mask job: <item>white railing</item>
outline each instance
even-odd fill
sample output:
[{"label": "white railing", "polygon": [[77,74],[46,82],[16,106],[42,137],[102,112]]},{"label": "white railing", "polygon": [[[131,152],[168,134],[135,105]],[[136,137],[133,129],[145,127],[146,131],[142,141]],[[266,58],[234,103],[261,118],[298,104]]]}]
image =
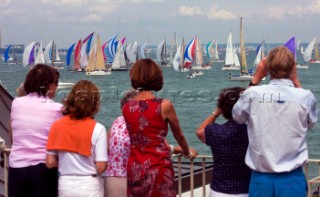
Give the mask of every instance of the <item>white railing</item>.
[{"label": "white railing", "polygon": [[[201,164],[202,184],[202,196],[205,197],[206,197],[206,184],[207,186],[206,177],[206,160],[210,160],[211,162],[213,161],[213,157],[212,156],[204,155],[199,155],[195,157],[196,158],[190,160],[190,184],[190,192],[189,190],[190,197],[193,197],[194,195],[194,161],[197,160],[201,160]],[[180,155],[172,155],[173,159],[177,158],[178,166],[178,194],[177,196],[181,197],[182,195],[182,156]]]},{"label": "white railing", "polygon": [[[194,174],[195,168],[194,164],[195,160],[201,160],[202,188],[202,194],[199,195],[205,197],[207,196],[206,191],[207,182],[206,181],[206,173],[207,171],[206,164],[208,161],[213,162],[213,156],[203,155],[199,155],[192,159],[191,159],[189,164],[190,168],[190,189],[187,196],[194,197],[194,190],[195,192],[194,183]],[[312,193],[313,187],[318,187],[320,184],[320,159],[309,159],[307,164],[304,166],[304,170],[306,177],[308,181],[308,189],[309,187],[308,197],[312,197]],[[8,157],[11,149],[7,148],[2,150],[4,158],[4,193],[5,197],[9,196],[8,195],[8,170],[9,166]],[[178,192],[177,196],[182,197],[182,155],[173,155],[173,161],[176,161],[178,166]],[[312,174],[311,177],[309,174],[311,170],[317,171],[317,175]],[[197,197],[199,196],[198,194],[197,193]]]}]

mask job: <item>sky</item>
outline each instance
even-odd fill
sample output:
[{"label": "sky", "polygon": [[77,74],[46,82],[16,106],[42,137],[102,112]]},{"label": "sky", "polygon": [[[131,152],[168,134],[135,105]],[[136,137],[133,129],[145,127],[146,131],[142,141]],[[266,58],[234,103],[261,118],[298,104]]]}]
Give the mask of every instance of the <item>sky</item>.
[{"label": "sky", "polygon": [[320,34],[320,0],[210,0],[0,0],[0,10],[1,48],[8,44],[28,44],[34,41],[41,41],[45,47],[53,38],[59,48],[67,48],[80,39],[84,39],[91,33],[99,34],[102,42],[106,42],[116,33],[120,39],[125,36],[127,43],[137,40],[140,45],[146,42],[151,45],[158,45],[165,37],[169,44],[175,32],[179,43],[183,37],[187,42],[195,36],[199,37],[204,44],[215,38],[221,44],[226,43],[229,32],[233,32],[234,42],[239,42],[239,35],[240,17],[243,17],[244,37],[246,43],[259,43],[263,40],[269,40],[269,43],[284,43],[294,36],[303,43],[307,43]]}]

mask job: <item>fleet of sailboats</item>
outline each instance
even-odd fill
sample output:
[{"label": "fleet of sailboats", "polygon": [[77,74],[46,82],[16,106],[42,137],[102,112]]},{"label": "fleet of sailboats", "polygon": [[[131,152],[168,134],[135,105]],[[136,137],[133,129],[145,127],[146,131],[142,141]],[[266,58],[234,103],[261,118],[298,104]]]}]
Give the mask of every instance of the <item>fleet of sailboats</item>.
[{"label": "fleet of sailboats", "polygon": [[[63,64],[67,65],[73,71],[85,72],[88,75],[94,75],[99,71],[103,71],[100,75],[104,75],[111,74],[111,71],[128,71],[137,59],[150,57],[147,53],[153,49],[147,49],[147,41],[140,47],[137,40],[124,45],[126,37],[118,40],[117,38],[118,34],[114,34],[108,41],[101,46],[100,40],[100,36],[96,36],[94,31],[83,40],[80,38],[77,43],[72,43],[66,53],[65,63],[61,60],[58,48],[54,40],[51,40],[43,51],[42,41],[34,41],[25,47],[23,55],[23,66],[32,66],[38,63],[45,63],[60,69],[64,68]],[[155,51],[156,58],[161,66],[168,67],[172,66],[174,71],[181,72],[189,72],[189,77],[191,78],[198,75],[202,75],[202,72],[192,72],[192,70],[199,70],[210,69],[214,62],[224,62],[224,66],[220,69],[231,71],[240,71],[240,74],[234,75],[229,74],[229,80],[249,80],[253,77],[248,71],[245,54],[242,21],[242,17],[240,20],[240,47],[234,46],[232,32],[229,33],[226,47],[224,61],[220,58],[217,39],[213,39],[204,46],[202,44],[199,37],[195,36],[185,47],[184,38],[178,46],[176,31],[171,41],[171,47],[167,48],[166,38],[160,42]],[[316,36],[304,50],[299,41],[298,48],[303,54],[304,61],[308,63],[320,63],[318,44]],[[13,44],[6,47],[3,60],[9,64],[17,61]],[[265,55],[265,41],[262,41],[256,49],[256,57],[253,63],[253,68],[257,65]],[[91,42],[93,36],[97,37],[97,43],[91,48]],[[308,64],[297,64],[297,68],[308,68]],[[240,62],[237,52],[240,51],[241,60]],[[104,65],[100,67],[95,67],[98,65]],[[70,65],[72,61],[74,65]]]}]

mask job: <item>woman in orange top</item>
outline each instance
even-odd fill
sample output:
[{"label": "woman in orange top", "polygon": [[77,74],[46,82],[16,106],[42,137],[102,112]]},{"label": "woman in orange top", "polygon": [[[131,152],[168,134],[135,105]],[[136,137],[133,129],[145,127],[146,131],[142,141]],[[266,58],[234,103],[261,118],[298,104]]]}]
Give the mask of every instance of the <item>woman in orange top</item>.
[{"label": "woman in orange top", "polygon": [[54,123],[51,128],[47,146],[47,155],[46,162],[48,169],[57,166],[60,174],[58,190],[59,196],[96,197],[103,197],[104,193],[103,180],[100,175],[104,172],[107,166],[107,145],[106,130],[104,126],[94,120],[94,116],[99,111],[100,99],[99,89],[91,82],[86,80],[82,80],[75,84],[69,95],[64,101],[63,113],[65,116]]}]

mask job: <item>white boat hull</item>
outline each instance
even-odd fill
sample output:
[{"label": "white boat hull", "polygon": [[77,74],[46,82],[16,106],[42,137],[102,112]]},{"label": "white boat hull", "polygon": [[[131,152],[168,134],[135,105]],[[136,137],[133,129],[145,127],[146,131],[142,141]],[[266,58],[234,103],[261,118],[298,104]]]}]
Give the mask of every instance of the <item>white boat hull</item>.
[{"label": "white boat hull", "polygon": [[317,64],[320,64],[320,60],[310,60],[309,64],[310,63]]},{"label": "white boat hull", "polygon": [[189,72],[190,70],[191,69],[183,68],[182,67],[181,72]]},{"label": "white boat hull", "polygon": [[297,64],[296,67],[298,69],[308,69],[308,65],[301,64]]},{"label": "white boat hull", "polygon": [[74,85],[74,83],[68,82],[59,82],[58,85],[57,89],[65,89],[72,88]]},{"label": "white boat hull", "polygon": [[240,71],[240,67],[238,66],[225,66],[221,68],[223,69],[221,70],[229,70]]},{"label": "white boat hull", "polygon": [[212,69],[211,66],[192,66],[192,70],[207,70]]},{"label": "white boat hull", "polygon": [[97,76],[109,75],[112,73],[109,71],[100,70],[98,71],[88,71],[87,70],[86,75],[90,76],[94,76],[92,75]]},{"label": "white boat hull", "polygon": [[252,80],[253,76],[251,75],[233,75],[229,74],[229,80],[234,81],[248,81]]}]

